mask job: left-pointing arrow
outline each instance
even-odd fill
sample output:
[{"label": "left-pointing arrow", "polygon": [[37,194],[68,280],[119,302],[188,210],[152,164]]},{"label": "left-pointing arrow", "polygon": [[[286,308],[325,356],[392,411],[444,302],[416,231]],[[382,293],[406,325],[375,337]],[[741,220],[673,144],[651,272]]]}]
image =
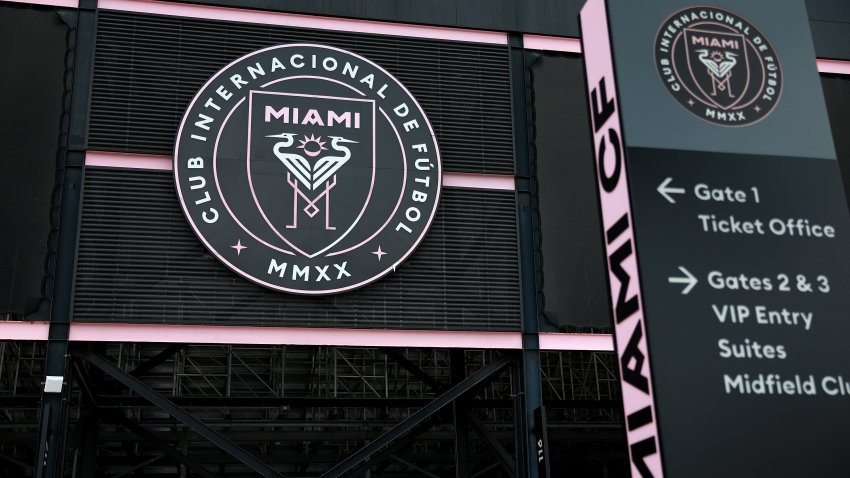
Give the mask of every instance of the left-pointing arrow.
[{"label": "left-pointing arrow", "polygon": [[688,270],[681,266],[678,266],[678,268],[685,277],[669,277],[668,282],[672,284],[686,284],[686,286],[681,292],[682,295],[686,295],[694,288],[698,281]]},{"label": "left-pointing arrow", "polygon": [[666,200],[672,204],[676,204],[675,200],[670,194],[685,194],[686,192],[685,188],[670,187],[670,183],[672,182],[673,177],[668,177],[658,186],[657,190]]}]

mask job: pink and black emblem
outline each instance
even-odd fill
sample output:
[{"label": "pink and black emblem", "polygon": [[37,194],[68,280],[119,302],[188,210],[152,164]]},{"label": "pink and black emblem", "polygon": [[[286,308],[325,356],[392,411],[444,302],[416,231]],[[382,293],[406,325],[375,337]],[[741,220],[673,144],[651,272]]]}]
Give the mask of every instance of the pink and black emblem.
[{"label": "pink and black emblem", "polygon": [[716,7],[692,7],[680,11],[669,17],[661,27],[656,37],[655,50],[658,71],[668,90],[690,112],[708,121],[725,126],[743,126],[757,122],[769,115],[780,99],[782,88],[782,72],[778,57],[766,37],[754,26],[739,15]]},{"label": "pink and black emblem", "polygon": [[182,208],[198,237],[219,260],[239,274],[263,286],[282,291],[314,295],[337,293],[363,286],[396,269],[421,242],[435,214],[441,186],[441,162],[433,131],[421,107],[402,84],[381,67],[353,53],[322,45],[296,44],[267,48],[238,59],[217,73],[198,93],[185,114],[175,148],[175,179]]}]

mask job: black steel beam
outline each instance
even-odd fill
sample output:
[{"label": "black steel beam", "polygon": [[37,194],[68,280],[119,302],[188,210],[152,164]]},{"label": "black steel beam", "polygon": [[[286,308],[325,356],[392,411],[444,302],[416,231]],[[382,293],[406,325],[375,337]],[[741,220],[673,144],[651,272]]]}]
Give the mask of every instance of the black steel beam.
[{"label": "black steel beam", "polygon": [[[469,456],[469,433],[467,415],[468,408],[464,400],[459,398],[453,402],[452,407],[455,438],[454,442],[455,470],[455,474],[456,478],[468,478],[470,469]],[[465,355],[464,350],[458,349],[451,349],[449,353],[450,355],[450,376],[452,384],[456,384],[463,381],[466,373],[465,366]]]},{"label": "black steel beam", "polygon": [[60,119],[61,135],[57,140],[60,148],[57,157],[56,190],[51,207],[51,226],[59,230],[55,256],[47,268],[53,272],[52,282],[48,278],[45,294],[50,303],[50,321],[44,370],[45,376],[62,376],[65,383],[60,393],[44,392],[41,405],[41,430],[35,466],[35,476],[39,478],[54,478],[62,475],[67,424],[67,409],[70,386],[67,370],[68,344],[71,316],[72,290],[75,270],[77,238],[82,197],[84,152],[86,148],[87,122],[96,30],[95,0],[82,0],[77,11],[61,10],[60,18],[66,21],[69,31],[65,57],[65,71],[63,75],[63,111]]},{"label": "black steel beam", "polygon": [[378,349],[383,353],[393,360],[414,376],[430,387],[433,391],[438,391],[444,387],[436,380],[404,356],[402,353],[395,349],[384,347]]},{"label": "black steel beam", "polygon": [[475,416],[467,411],[467,416],[469,423],[482,440],[486,443],[488,447],[496,456],[499,464],[510,477],[516,475],[516,462],[513,458],[481,423]]},{"label": "black steel beam", "polygon": [[[311,425],[305,423],[302,428],[279,427],[275,430],[261,430],[262,425],[247,428],[231,427],[221,433],[231,440],[238,443],[277,442],[289,444],[308,441],[319,442],[330,436],[339,441],[370,441],[379,437],[383,431],[377,427],[367,430],[337,429],[311,430],[302,430]],[[576,443],[616,444],[622,442],[622,428],[594,428],[589,424],[587,428],[559,429],[549,431],[550,439],[555,442]],[[38,424],[24,424],[20,426],[6,424],[5,428],[0,430],[0,442],[7,446],[36,443],[37,437],[35,430]],[[206,445],[206,440],[190,430],[179,431],[152,431],[160,440],[171,443],[184,441],[191,444]],[[123,430],[102,430],[99,434],[100,443],[135,443],[143,440],[137,436]],[[427,430],[423,428],[415,438],[426,441],[453,441],[454,431],[447,429]],[[513,430],[506,429],[497,431],[491,430],[489,435],[501,442],[513,442]],[[164,423],[160,421],[142,423],[147,427],[167,427],[172,428],[180,426],[179,422]],[[266,455],[263,459],[268,463],[272,463],[275,455]],[[382,452],[370,458],[371,463],[377,463]],[[216,455],[231,461],[234,460],[220,453]],[[30,431],[19,431],[20,427]],[[417,433],[414,429],[409,435]],[[309,459],[310,455],[302,455]]]},{"label": "black steel beam", "polygon": [[164,362],[177,353],[185,348],[187,344],[171,344],[156,355],[145,362],[140,364],[133,370],[128,373],[137,378],[150,371],[157,366]]},{"label": "black steel beam", "polygon": [[[10,463],[15,466],[19,467],[23,473],[32,473],[33,467],[25,463],[18,459],[8,455],[0,453],[0,460],[4,460]],[[8,467],[3,467],[7,472],[10,471]]]},{"label": "black steel beam", "polygon": [[452,387],[396,426],[345,459],[322,476],[328,478],[336,478],[340,477],[397,439],[408,433],[420,424],[455,400],[476,388],[487,380],[495,376],[506,368],[510,364],[507,360],[501,359],[491,363],[456,385]]},{"label": "black steel beam", "polygon": [[514,149],[517,178],[517,193],[521,299],[522,348],[518,369],[517,405],[515,419],[517,430],[517,477],[538,478],[540,474],[534,454],[537,441],[532,427],[534,410],[542,405],[542,382],[540,374],[539,323],[542,294],[537,272],[540,268],[537,259],[540,253],[538,242],[539,222],[537,202],[538,191],[534,138],[534,125],[530,71],[530,65],[540,57],[524,50],[522,34],[510,33],[509,38],[509,48],[512,107],[514,127]]},{"label": "black steel beam", "polygon": [[[172,402],[183,408],[228,408],[239,409],[327,407],[328,408],[343,407],[420,408],[432,400],[425,398],[365,398],[287,397],[202,397],[181,396],[169,398]],[[151,408],[155,406],[142,397],[121,395],[95,395],[95,400],[100,408]],[[610,400],[596,400],[551,399],[543,401],[547,408],[617,409],[620,403]],[[468,409],[495,408],[508,409],[513,407],[512,399],[470,399],[466,401]],[[34,403],[38,397],[0,397],[0,408],[7,406],[11,408],[26,408]]]},{"label": "black steel beam", "polygon": [[163,396],[117,367],[101,356],[90,350],[81,350],[76,353],[93,365],[106,373],[164,411],[189,427],[204,438],[214,444],[261,476],[276,478],[280,476],[274,469],[250,453],[210,428]]},{"label": "black steel beam", "polygon": [[[428,418],[412,430],[405,436],[395,441],[389,445],[382,451],[369,458],[369,461],[363,462],[348,472],[348,476],[359,476],[368,469],[374,469],[383,476],[384,474],[383,470],[390,465],[389,459],[394,455],[404,448],[408,446],[418,438],[423,436],[427,430],[449,419],[448,414],[440,411]],[[429,457],[429,460],[434,461],[434,457]],[[451,439],[447,435],[446,439]]]},{"label": "black steel beam", "polygon": [[105,418],[122,426],[154,446],[167,456],[191,470],[202,477],[207,478],[216,478],[217,476],[190,458],[174,449],[174,448],[140,425],[122,415],[116,414],[109,414]]}]

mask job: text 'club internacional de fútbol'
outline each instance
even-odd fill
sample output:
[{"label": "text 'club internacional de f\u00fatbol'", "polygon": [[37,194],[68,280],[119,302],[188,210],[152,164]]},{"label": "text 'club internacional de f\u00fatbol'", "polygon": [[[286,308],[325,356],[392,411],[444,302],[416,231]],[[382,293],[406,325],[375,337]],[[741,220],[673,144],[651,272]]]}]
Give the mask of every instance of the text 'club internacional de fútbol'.
[{"label": "text 'club internacional de f\u00fatbol'", "polygon": [[850,178],[850,14],[841,0],[711,2],[598,0],[280,3],[251,0],[0,0],[0,89],[6,93],[0,113],[0,314],[0,477],[402,477],[847,477],[850,473],[850,358],[844,343],[850,306],[848,186]]}]

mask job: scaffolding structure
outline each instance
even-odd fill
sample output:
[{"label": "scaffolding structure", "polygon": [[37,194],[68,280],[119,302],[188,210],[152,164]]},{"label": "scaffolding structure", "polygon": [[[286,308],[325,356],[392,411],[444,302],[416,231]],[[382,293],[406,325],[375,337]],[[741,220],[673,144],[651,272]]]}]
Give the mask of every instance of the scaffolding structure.
[{"label": "scaffolding structure", "polygon": [[[189,412],[212,429],[269,464],[283,476],[320,477],[340,461],[409,417],[458,381],[451,362],[462,356],[463,374],[468,377],[497,361],[503,353],[495,350],[407,349],[290,346],[125,344],[96,344],[94,348],[116,367]],[[258,476],[167,412],[147,402],[140,396],[72,353],[73,375],[66,398],[70,407],[64,476],[197,476],[193,470],[168,456],[155,442],[168,445],[210,472],[211,476]],[[622,433],[618,390],[612,353],[586,352],[542,352],[541,367],[551,449],[583,454],[602,453],[615,462]],[[0,476],[33,476],[39,403],[46,345],[35,342],[4,342],[0,346],[0,399],[3,403],[0,426],[0,457],[5,463]],[[465,402],[470,414],[488,436],[468,434],[471,476],[512,476],[499,468],[488,440],[496,441],[503,450],[513,450],[514,434],[515,369],[508,369],[480,387]],[[372,476],[454,476],[456,431],[451,412],[444,412],[386,457],[364,470]],[[556,469],[561,456],[553,454],[553,465]]]}]

